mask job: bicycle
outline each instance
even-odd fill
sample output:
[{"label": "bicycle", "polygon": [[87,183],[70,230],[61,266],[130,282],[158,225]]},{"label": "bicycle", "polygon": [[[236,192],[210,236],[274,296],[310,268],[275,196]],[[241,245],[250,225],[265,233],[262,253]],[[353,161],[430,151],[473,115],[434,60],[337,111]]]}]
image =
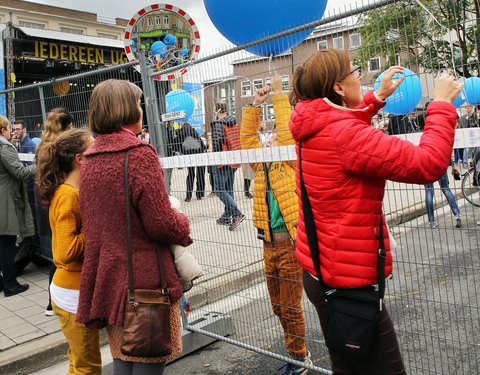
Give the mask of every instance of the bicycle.
[{"label": "bicycle", "polygon": [[461,190],[464,197],[469,203],[477,207],[480,207],[480,195],[479,176],[479,172],[475,173],[476,172],[474,167],[472,167],[462,176]]}]

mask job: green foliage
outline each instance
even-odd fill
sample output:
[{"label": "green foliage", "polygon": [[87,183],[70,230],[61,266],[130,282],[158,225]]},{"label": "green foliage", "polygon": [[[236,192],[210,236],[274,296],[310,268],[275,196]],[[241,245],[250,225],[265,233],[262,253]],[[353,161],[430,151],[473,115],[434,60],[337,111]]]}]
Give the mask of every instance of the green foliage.
[{"label": "green foliage", "polygon": [[439,25],[415,0],[403,0],[391,5],[364,13],[359,17],[358,22],[363,47],[359,51],[356,62],[364,68],[368,67],[368,62],[372,57],[381,56],[386,60],[382,70],[396,64],[399,56],[402,65],[417,70],[420,66],[427,72],[435,74],[446,70],[451,71],[455,70],[457,74],[466,78],[478,74],[479,68],[478,58],[480,50],[480,24],[479,15],[480,11],[479,0],[422,0],[422,2],[438,21]]}]

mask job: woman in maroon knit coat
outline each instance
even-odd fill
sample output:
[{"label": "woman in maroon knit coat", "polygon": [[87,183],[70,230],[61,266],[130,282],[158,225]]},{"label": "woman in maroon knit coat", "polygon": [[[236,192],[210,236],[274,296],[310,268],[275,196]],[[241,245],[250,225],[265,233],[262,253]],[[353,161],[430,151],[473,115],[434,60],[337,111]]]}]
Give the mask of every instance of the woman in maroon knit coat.
[{"label": "woman in maroon knit coat", "polygon": [[[107,328],[114,365],[114,374],[148,373],[163,374],[164,362],[178,355],[181,351],[181,340],[178,302],[182,292],[170,253],[168,244],[174,243],[186,246],[192,243],[189,233],[188,218],[171,207],[164,182],[164,174],[154,147],[134,136],[141,131],[143,113],[140,105],[141,90],[130,82],[110,79],[97,85],[90,98],[88,119],[91,130],[98,135],[92,147],[85,153],[86,159],[81,170],[80,201],[86,242],[84,264],[81,281],[77,321],[85,324],[90,328]],[[160,358],[147,358],[129,357],[121,354],[120,347],[125,305],[128,290],[124,174],[124,156],[129,149],[129,179],[134,285],[136,289],[160,289],[160,280],[154,242],[160,243],[162,260],[166,275],[171,301],[171,324],[174,349],[171,355]]]}]

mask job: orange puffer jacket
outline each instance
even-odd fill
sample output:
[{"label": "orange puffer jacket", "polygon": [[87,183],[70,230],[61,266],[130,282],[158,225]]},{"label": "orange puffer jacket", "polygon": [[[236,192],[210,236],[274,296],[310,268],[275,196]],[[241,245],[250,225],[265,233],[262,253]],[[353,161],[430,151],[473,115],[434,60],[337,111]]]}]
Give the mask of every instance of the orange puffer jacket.
[{"label": "orange puffer jacket", "polygon": [[[296,192],[295,175],[296,162],[281,161],[269,163],[250,163],[255,173],[253,219],[255,227],[264,232],[264,241],[271,242],[270,211],[269,211],[265,171],[268,170],[268,178],[276,201],[278,205],[286,226],[292,239],[296,240],[296,229],[298,217],[298,201]],[[261,112],[261,108],[247,106],[243,114],[240,137],[242,149],[262,148],[258,135],[258,130]],[[272,100],[275,113],[279,146],[290,145],[294,144],[288,125],[291,109],[287,95],[283,93],[273,96]]]}]

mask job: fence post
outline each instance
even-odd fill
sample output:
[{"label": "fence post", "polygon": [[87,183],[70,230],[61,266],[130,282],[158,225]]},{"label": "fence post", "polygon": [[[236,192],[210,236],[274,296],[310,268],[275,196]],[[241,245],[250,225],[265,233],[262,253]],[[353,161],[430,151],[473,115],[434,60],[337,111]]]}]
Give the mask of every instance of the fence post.
[{"label": "fence post", "polygon": [[43,123],[45,125],[47,119],[47,115],[46,111],[44,94],[42,86],[38,86],[39,95],[41,108]]},{"label": "fence post", "polygon": [[143,53],[139,53],[140,59],[141,74],[147,120],[147,123],[150,125],[149,128],[151,143],[161,157],[167,156],[166,149],[166,144],[163,133],[161,130],[160,112],[158,106],[158,102],[155,85],[153,85],[153,78],[149,77],[153,72],[147,67],[145,55]]}]

